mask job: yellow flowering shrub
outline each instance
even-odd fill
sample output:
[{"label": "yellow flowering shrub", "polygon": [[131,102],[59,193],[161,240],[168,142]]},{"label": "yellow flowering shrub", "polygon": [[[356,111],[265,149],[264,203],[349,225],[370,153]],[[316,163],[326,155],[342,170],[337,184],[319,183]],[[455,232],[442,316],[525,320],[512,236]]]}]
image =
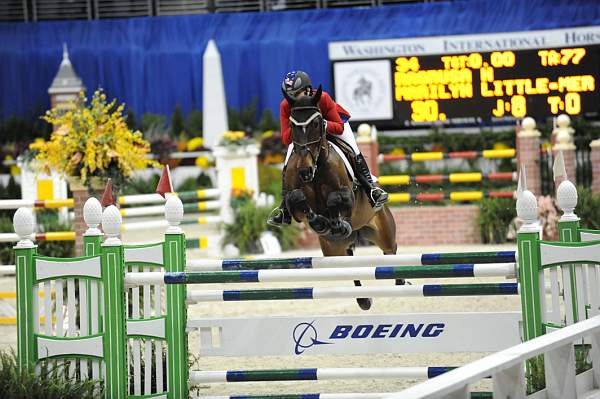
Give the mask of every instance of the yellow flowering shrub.
[{"label": "yellow flowering shrub", "polygon": [[42,168],[52,168],[63,174],[81,178],[82,182],[93,176],[110,177],[118,182],[129,176],[136,170],[153,166],[155,162],[146,158],[150,150],[150,144],[144,140],[141,132],[129,130],[123,117],[124,103],[116,107],[116,100],[107,103],[106,94],[100,89],[95,92],[89,104],[82,91],[68,110],[52,108],[41,118],[58,127],[47,142],[36,141],[29,148],[38,152],[35,158]]},{"label": "yellow flowering shrub", "polygon": [[221,137],[220,144],[226,146],[239,146],[248,145],[254,141],[246,137],[246,133],[243,131],[225,131]]},{"label": "yellow flowering shrub", "polygon": [[201,137],[197,137],[190,139],[187,143],[187,151],[194,151],[199,148],[202,148],[204,143],[203,142],[203,138]]}]

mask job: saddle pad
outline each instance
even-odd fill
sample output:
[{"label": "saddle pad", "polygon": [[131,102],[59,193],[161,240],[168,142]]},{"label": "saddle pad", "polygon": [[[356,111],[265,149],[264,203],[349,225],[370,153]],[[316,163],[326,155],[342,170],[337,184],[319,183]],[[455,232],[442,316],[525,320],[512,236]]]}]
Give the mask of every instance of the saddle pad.
[{"label": "saddle pad", "polygon": [[329,143],[342,159],[344,163],[346,169],[349,175],[354,182],[355,178],[355,177],[353,169],[349,161],[346,156],[340,148],[335,144],[331,141],[329,141]]},{"label": "saddle pad", "polygon": [[[347,171],[352,180],[355,181],[356,179],[353,169],[347,157],[344,152],[340,149],[338,145],[334,144],[331,140],[329,143],[342,159],[346,168]],[[373,181],[375,182],[379,181],[377,177],[371,174]]]}]

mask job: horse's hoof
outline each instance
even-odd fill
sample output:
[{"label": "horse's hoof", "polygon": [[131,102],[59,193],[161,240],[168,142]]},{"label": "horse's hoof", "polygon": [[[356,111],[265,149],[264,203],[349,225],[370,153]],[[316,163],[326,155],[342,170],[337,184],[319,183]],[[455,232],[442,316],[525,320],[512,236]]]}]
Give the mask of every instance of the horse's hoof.
[{"label": "horse's hoof", "polygon": [[325,235],[329,233],[330,233],[331,229],[330,223],[329,223],[328,219],[320,215],[315,215],[315,217],[309,220],[309,224],[312,229],[319,235]]},{"label": "horse's hoof", "polygon": [[362,310],[368,310],[371,308],[372,304],[372,300],[369,298],[357,298],[356,300],[359,306]]},{"label": "horse's hoof", "polygon": [[335,224],[332,220],[331,227],[331,234],[333,238],[342,239],[349,237],[352,233],[352,229],[351,225],[347,222],[342,220],[343,221],[335,221]]}]

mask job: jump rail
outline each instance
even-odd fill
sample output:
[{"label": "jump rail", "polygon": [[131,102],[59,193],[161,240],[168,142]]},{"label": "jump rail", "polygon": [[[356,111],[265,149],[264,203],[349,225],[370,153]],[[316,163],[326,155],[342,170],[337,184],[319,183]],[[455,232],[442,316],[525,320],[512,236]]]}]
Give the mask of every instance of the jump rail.
[{"label": "jump rail", "polygon": [[396,161],[404,160],[408,161],[419,162],[440,160],[447,159],[468,159],[487,158],[491,159],[506,158],[514,158],[516,154],[516,149],[502,149],[500,150],[466,151],[448,152],[449,153],[437,152],[422,152],[394,155],[396,154],[379,154],[378,159],[379,162]]},{"label": "jump rail", "polygon": [[[600,393],[594,386],[594,379],[596,384],[600,381],[600,366],[596,362],[600,357],[600,315],[539,337],[503,351],[491,355],[441,375],[433,380],[422,383],[397,393],[385,396],[385,399],[457,399],[470,397],[469,385],[491,375],[493,383],[493,397],[521,399],[528,397],[526,393],[525,362],[538,355],[544,355],[546,386],[542,393],[548,398],[578,398],[591,397],[589,393],[596,392],[595,398]],[[592,369],[576,375],[574,341],[581,341],[586,337],[591,346],[592,356],[595,360]],[[534,397],[540,397],[539,393]]]}]

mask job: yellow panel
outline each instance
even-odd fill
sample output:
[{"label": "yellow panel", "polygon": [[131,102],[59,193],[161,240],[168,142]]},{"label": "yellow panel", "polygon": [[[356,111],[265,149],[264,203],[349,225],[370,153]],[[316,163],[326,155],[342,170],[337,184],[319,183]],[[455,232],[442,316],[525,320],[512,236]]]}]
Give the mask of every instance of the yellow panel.
[{"label": "yellow panel", "polygon": [[74,200],[73,198],[69,198],[67,199],[45,200],[44,204],[44,208],[50,209],[51,208],[73,207],[74,205]]},{"label": "yellow panel", "polygon": [[198,224],[205,224],[207,223],[206,218],[207,217],[199,217],[198,220]]},{"label": "yellow panel", "polygon": [[466,201],[479,200],[483,198],[483,193],[478,191],[470,191],[466,192],[454,192],[450,193],[450,199],[454,201]]},{"label": "yellow panel", "polygon": [[240,189],[242,190],[246,188],[245,169],[246,168],[240,167],[236,167],[231,169],[231,179],[232,189]]},{"label": "yellow panel", "polygon": [[410,200],[410,194],[408,193],[390,193],[389,196],[389,201],[390,203],[405,202],[409,202]]},{"label": "yellow panel", "polygon": [[44,233],[45,235],[45,240],[48,241],[74,241],[75,239],[75,232],[63,231],[65,232],[50,232]]},{"label": "yellow panel", "polygon": [[421,153],[412,153],[410,158],[414,161],[423,161],[438,160],[442,160],[444,155],[442,152],[425,152]]},{"label": "yellow panel", "polygon": [[208,247],[208,238],[207,236],[203,236],[199,238],[199,247],[200,249],[204,249]]},{"label": "yellow panel", "polygon": [[198,199],[201,199],[206,197],[206,190],[197,190],[196,195]]},{"label": "yellow panel", "polygon": [[483,153],[483,157],[486,158],[511,158],[515,157],[516,152],[515,149],[502,149],[500,150],[484,150]]},{"label": "yellow panel", "polygon": [[54,187],[52,179],[37,179],[37,200],[49,200],[54,199]]},{"label": "yellow panel", "polygon": [[390,185],[394,184],[401,185],[408,185],[410,182],[410,177],[407,175],[392,175],[388,176],[380,176],[379,179],[379,184],[382,185]]},{"label": "yellow panel", "polygon": [[477,172],[473,172],[475,173],[451,173],[449,176],[449,181],[453,183],[464,182],[480,182],[482,179],[482,174]]}]

